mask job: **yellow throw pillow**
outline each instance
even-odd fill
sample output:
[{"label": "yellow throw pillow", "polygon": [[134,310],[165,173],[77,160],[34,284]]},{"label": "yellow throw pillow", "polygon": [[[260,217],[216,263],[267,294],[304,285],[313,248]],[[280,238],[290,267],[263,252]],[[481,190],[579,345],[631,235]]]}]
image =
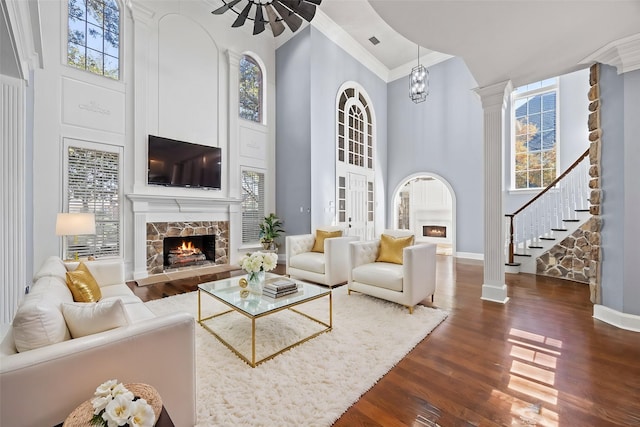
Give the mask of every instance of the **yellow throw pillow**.
[{"label": "yellow throw pillow", "polygon": [[394,237],[382,233],[379,253],[376,262],[386,262],[399,264],[403,264],[403,249],[414,244],[414,236],[412,235],[404,237]]},{"label": "yellow throw pillow", "polygon": [[342,237],[342,231],[340,230],[334,231],[330,231],[316,230],[316,236],[313,248],[310,251],[315,252],[324,253],[324,240],[328,238]]},{"label": "yellow throw pillow", "polygon": [[72,292],[74,301],[79,302],[96,302],[100,300],[101,296],[100,287],[91,273],[85,264],[81,262],[75,271],[66,272],[67,285]]}]

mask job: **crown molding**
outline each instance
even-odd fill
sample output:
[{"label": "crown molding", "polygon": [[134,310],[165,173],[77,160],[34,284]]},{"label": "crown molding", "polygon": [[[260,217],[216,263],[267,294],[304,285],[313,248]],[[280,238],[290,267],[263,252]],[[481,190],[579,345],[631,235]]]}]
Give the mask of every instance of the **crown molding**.
[{"label": "crown molding", "polygon": [[5,5],[7,24],[13,38],[14,48],[14,52],[17,58],[22,80],[29,81],[29,71],[41,67],[43,62],[42,53],[42,39],[40,31],[40,16],[39,7],[37,2],[29,2],[14,0],[6,0]]},{"label": "crown molding", "polygon": [[155,12],[147,7],[142,5],[137,1],[127,0],[126,5],[129,10],[134,21],[137,21],[145,24],[149,24],[155,16]]},{"label": "crown molding", "polygon": [[617,67],[618,74],[620,74],[640,69],[640,33],[611,42],[598,50],[581,61],[581,64],[589,64],[597,62]]}]

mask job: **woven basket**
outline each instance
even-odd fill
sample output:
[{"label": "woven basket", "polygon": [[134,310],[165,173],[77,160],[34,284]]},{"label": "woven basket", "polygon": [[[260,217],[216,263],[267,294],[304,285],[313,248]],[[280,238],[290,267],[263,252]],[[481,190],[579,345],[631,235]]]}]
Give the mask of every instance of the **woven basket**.
[{"label": "woven basket", "polygon": [[[124,384],[125,388],[132,392],[136,397],[144,399],[153,409],[155,416],[155,420],[157,421],[161,412],[163,404],[160,396],[154,387],[146,384],[138,383],[133,383],[129,384]],[[87,427],[93,416],[93,408],[90,400],[87,400],[77,407],[66,419],[62,427]]]}]

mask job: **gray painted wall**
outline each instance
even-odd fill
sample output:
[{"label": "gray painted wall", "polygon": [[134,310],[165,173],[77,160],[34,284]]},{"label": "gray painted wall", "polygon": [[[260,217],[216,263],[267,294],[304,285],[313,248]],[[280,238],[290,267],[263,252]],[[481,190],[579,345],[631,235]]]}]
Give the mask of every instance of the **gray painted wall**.
[{"label": "gray painted wall", "polygon": [[410,100],[408,76],[392,82],[388,85],[388,180],[387,191],[390,199],[395,188],[409,176],[417,172],[433,173],[439,175],[451,184],[457,200],[456,213],[456,251],[481,254],[483,250],[483,114],[480,98],[471,90],[477,86],[463,60],[459,58],[453,58],[429,68],[430,78],[430,93],[425,102],[416,105]]},{"label": "gray painted wall", "polygon": [[311,93],[310,89],[311,43],[309,35],[310,25],[276,51],[276,200],[276,212],[283,221],[287,234],[301,234],[309,232],[311,224],[309,211],[311,207],[311,138]]},{"label": "gray painted wall", "polygon": [[638,254],[638,242],[640,242],[640,193],[638,172],[640,168],[640,144],[638,140],[640,133],[640,69],[624,74],[624,121],[625,125],[624,134],[624,149],[625,157],[623,181],[625,194],[624,229],[624,263],[623,267],[624,273],[624,281],[623,312],[635,315],[640,315],[640,281],[637,269],[637,265],[640,258]]},{"label": "gray painted wall", "polygon": [[[376,147],[379,162],[375,165],[378,185],[376,197],[380,202],[385,200],[385,188],[387,140],[387,90],[385,82],[331,41],[314,27],[309,26],[276,51],[277,72],[276,83],[277,109],[276,161],[277,165],[276,200],[277,212],[285,221],[286,234],[309,233],[314,227],[331,224],[335,216],[335,120],[336,97],[341,84],[353,80],[363,87],[372,102],[377,124]],[[381,231],[384,225],[384,201],[377,205],[376,217],[379,219],[375,229]],[[293,88],[291,84],[292,80],[298,80]],[[304,112],[310,117],[301,117]],[[283,195],[287,191],[293,194]]]},{"label": "gray painted wall", "polygon": [[602,212],[603,223],[602,234],[603,259],[602,266],[602,304],[617,311],[636,315],[640,314],[640,287],[637,272],[631,271],[638,261],[637,243],[640,238],[638,223],[640,216],[640,197],[637,185],[637,171],[640,166],[640,156],[637,141],[637,136],[640,129],[638,122],[640,115],[640,71],[619,75],[614,67],[602,65],[601,70],[601,80],[600,84],[602,108],[601,122],[602,132],[602,162],[601,166],[603,195]]}]

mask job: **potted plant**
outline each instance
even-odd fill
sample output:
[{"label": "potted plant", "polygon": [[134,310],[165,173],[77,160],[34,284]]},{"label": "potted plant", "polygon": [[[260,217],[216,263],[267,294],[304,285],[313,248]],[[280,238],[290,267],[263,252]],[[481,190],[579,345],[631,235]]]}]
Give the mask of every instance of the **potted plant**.
[{"label": "potted plant", "polygon": [[260,225],[260,230],[259,234],[260,240],[265,250],[275,249],[274,240],[277,239],[284,230],[282,227],[282,222],[274,213],[270,213],[268,216],[264,217],[263,221]]}]

